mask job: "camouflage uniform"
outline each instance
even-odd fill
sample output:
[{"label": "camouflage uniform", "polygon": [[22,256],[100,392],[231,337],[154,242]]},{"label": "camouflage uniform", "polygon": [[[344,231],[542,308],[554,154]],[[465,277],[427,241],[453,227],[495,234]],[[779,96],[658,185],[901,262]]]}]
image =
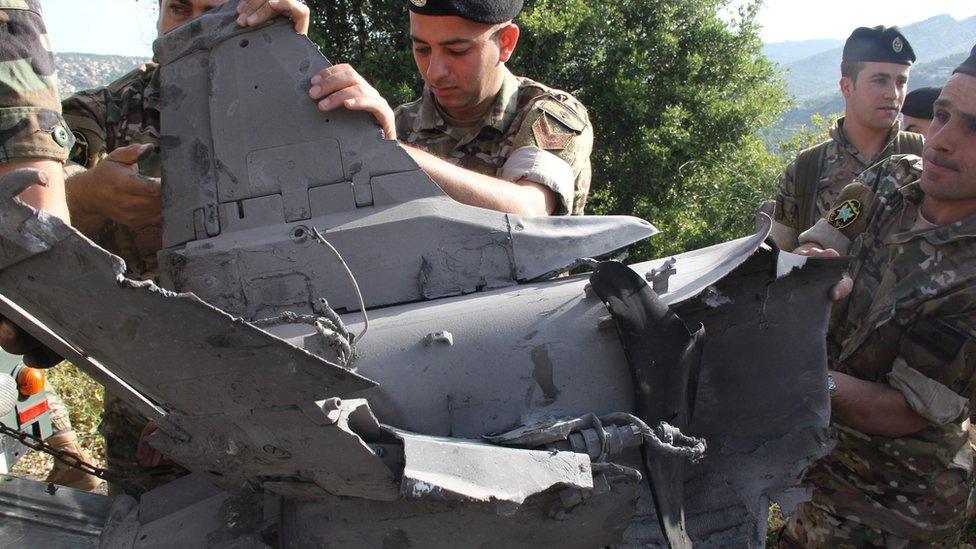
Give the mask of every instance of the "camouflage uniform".
[{"label": "camouflage uniform", "polygon": [[[64,162],[72,145],[72,136],[61,115],[54,56],[51,50],[42,16],[40,0],[0,0],[0,61],[5,69],[0,75],[0,162],[16,162],[34,160],[49,160]],[[88,458],[78,444],[71,425],[68,411],[62,400],[49,384],[45,383],[51,413],[52,435],[47,441],[57,448],[75,453],[84,460]],[[92,489],[98,484],[98,480],[57,462],[46,480],[80,489]]]},{"label": "camouflage uniform", "polygon": [[593,133],[586,110],[577,100],[567,93],[549,88],[526,78],[513,76],[506,68],[503,84],[486,118],[469,130],[453,127],[447,123],[430,90],[425,88],[420,99],[397,108],[395,113],[398,138],[407,144],[424,150],[463,168],[493,177],[515,180],[525,173],[509,176],[511,165],[506,162],[521,149],[550,153],[567,164],[571,171],[572,189],[567,178],[564,187],[543,177],[527,176],[532,180],[551,188],[561,200],[554,214],[582,215],[589,191],[591,175],[590,153],[592,149]]},{"label": "camouflage uniform", "polygon": [[[79,171],[93,167],[115,149],[136,143],[151,144],[158,147],[159,135],[159,86],[158,65],[152,63],[141,66],[108,86],[78,92],[63,101],[64,116],[72,130],[75,140],[67,170],[69,178]],[[96,243],[124,259],[127,265],[127,276],[143,279],[152,279],[159,273],[155,254],[161,249],[162,235],[161,222],[135,230],[107,220],[91,237]],[[150,177],[161,177],[161,161],[157,150],[139,162],[140,175]],[[69,183],[68,192],[73,191]]]},{"label": "camouflage uniform", "polygon": [[[897,155],[863,173],[842,195],[840,201],[828,214],[829,224],[851,242],[853,290],[847,301],[836,305],[827,342],[831,368],[861,379],[885,384],[902,393],[913,410],[934,425],[900,438],[865,435],[834,418],[833,425],[838,442],[834,450],[811,468],[806,478],[815,488],[812,502],[802,505],[786,526],[783,545],[830,547],[956,545],[968,512],[973,483],[973,448],[967,441],[976,387],[976,213],[956,223],[937,228],[919,215],[923,194],[918,184],[922,168],[920,157]],[[824,219],[801,237],[801,241],[825,244],[817,235],[824,224]]]},{"label": "camouflage uniform", "polygon": [[8,162],[41,159],[64,161],[71,146],[71,136],[61,116],[54,59],[49,45],[39,0],[0,0],[0,61],[4,66],[0,88],[0,162]]},{"label": "camouflage uniform", "polygon": [[[93,167],[115,149],[135,143],[147,143],[159,146],[159,78],[157,65],[150,63],[140,67],[105,87],[77,92],[63,102],[64,115],[72,129],[76,141],[66,171],[70,177],[80,171]],[[159,467],[148,469],[139,466],[136,457],[136,449],[143,428],[147,422],[137,411],[106,390],[104,401],[104,416],[99,429],[105,438],[107,463],[110,470],[148,489],[170,481],[186,473],[175,463],[165,461]],[[96,243],[125,260],[127,267],[126,277],[142,279],[155,279],[158,273],[156,254],[161,248],[161,222],[136,230],[107,220],[91,237]],[[149,177],[161,177],[161,163],[157,149],[139,162],[140,174]],[[110,492],[115,493],[120,487],[110,486]],[[73,192],[69,179],[68,191]]]},{"label": "camouflage uniform", "polygon": [[[851,144],[843,130],[844,119],[840,118],[830,131],[830,138],[827,142],[820,168],[819,184],[815,200],[816,219],[820,218],[833,204],[842,189],[867,168],[895,154],[895,145],[899,132],[898,122],[890,129],[885,146],[874,159],[863,158],[858,150]],[[797,162],[793,161],[780,178],[775,199],[774,223],[774,237],[781,248],[791,250],[795,248],[797,235],[808,228],[801,219],[800,193],[796,179]]]}]

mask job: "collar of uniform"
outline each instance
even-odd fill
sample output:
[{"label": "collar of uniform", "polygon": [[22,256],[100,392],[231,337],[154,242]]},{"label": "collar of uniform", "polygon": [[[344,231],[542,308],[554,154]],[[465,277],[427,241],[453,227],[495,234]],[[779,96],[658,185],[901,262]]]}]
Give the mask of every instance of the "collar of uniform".
[{"label": "collar of uniform", "polygon": [[[504,133],[517,114],[518,101],[519,81],[507,68],[503,67],[504,74],[502,85],[478,132],[472,132],[468,137],[473,138],[485,127],[495,127],[499,132]],[[440,131],[452,136],[459,141],[465,137],[456,132],[449,126],[440,113],[433,95],[429,88],[425,86],[422,94],[419,112],[414,128],[415,131]]]},{"label": "collar of uniform", "polygon": [[[899,232],[892,235],[888,242],[896,244],[902,244],[917,238],[923,238],[933,245],[942,245],[960,239],[976,237],[976,212],[958,221],[931,229],[919,230],[908,230]],[[905,199],[906,207],[920,210],[924,195],[919,186],[919,182],[903,186],[900,190]],[[914,215],[920,215],[919,211]]]},{"label": "collar of uniform", "polygon": [[[846,117],[841,117],[835,123],[829,133],[830,138],[832,139],[845,149],[856,159],[861,160],[860,156],[860,152],[848,139],[843,129],[843,124]],[[897,137],[900,130],[900,124],[897,120],[890,129],[884,145],[876,158],[870,160],[866,165],[870,165],[883,158],[891,154],[888,150],[892,147]]]}]

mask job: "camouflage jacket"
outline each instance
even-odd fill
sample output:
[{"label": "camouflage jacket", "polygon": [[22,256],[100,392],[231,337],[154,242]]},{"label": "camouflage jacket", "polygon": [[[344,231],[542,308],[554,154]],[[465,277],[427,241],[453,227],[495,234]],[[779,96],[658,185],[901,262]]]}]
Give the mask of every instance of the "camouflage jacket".
[{"label": "camouflage jacket", "polygon": [[0,0],[0,65],[3,69],[0,73],[0,162],[7,162],[37,159],[65,160],[71,147],[71,136],[61,116],[54,59],[41,13],[40,0]]},{"label": "camouflage jacket", "polygon": [[[158,65],[151,63],[139,67],[108,86],[78,92],[63,101],[64,116],[76,139],[70,155],[71,164],[67,169],[69,177],[77,170],[92,168],[113,150],[135,143],[149,143],[159,146],[159,84]],[[155,224],[136,231],[108,220],[94,235],[88,235],[98,244],[123,258],[128,265],[128,275],[138,278],[153,278],[158,271],[156,254],[161,247],[162,224]],[[139,163],[140,173],[145,176],[161,177],[161,160],[157,149]]]},{"label": "camouflage jacket", "polygon": [[[819,184],[815,198],[815,210],[818,218],[824,214],[833,204],[842,189],[867,168],[895,154],[895,145],[899,132],[898,122],[891,128],[885,146],[874,159],[863,158],[860,153],[848,139],[843,129],[844,118],[840,118],[835,124],[830,133],[820,166]],[[781,240],[777,237],[777,244],[786,249],[794,249],[797,235],[808,228],[801,221],[800,193],[796,178],[797,162],[793,161],[786,169],[779,181],[775,199],[774,222],[781,227],[779,232],[790,233]]]},{"label": "camouflage jacket", "polygon": [[572,171],[573,190],[563,193],[553,188],[562,201],[555,213],[582,215],[589,191],[591,175],[590,155],[593,141],[593,131],[585,108],[569,94],[549,88],[526,78],[514,76],[506,70],[502,86],[487,117],[470,132],[448,126],[430,90],[425,88],[420,99],[397,108],[395,112],[397,133],[400,140],[460,166],[492,177],[502,177],[503,168],[512,153],[523,147],[534,147],[553,154],[566,163]]},{"label": "camouflage jacket", "polygon": [[[922,167],[920,157],[896,156],[864,172],[855,183],[873,190],[869,200],[843,200],[827,214],[838,229],[860,226],[860,233],[850,234],[854,290],[846,301],[836,306],[827,341],[831,368],[868,381],[886,384],[902,393],[914,411],[934,424],[912,435],[896,438],[866,435],[834,419],[838,443],[832,453],[812,468],[808,476],[815,486],[813,503],[831,513],[907,539],[936,541],[957,534],[966,518],[973,479],[973,452],[967,438],[976,390],[976,213],[954,224],[935,227],[919,216],[923,194],[918,184]],[[852,223],[863,216],[863,225]]]}]

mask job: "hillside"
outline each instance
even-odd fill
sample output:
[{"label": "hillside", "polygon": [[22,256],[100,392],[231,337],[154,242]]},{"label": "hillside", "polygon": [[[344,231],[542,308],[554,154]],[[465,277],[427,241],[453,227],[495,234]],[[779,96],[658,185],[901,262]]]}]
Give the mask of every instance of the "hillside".
[{"label": "hillside", "polygon": [[[918,57],[918,65],[929,63],[944,59],[952,55],[968,53],[976,36],[976,16],[962,21],[957,21],[948,15],[941,15],[902,27],[903,32],[910,42]],[[788,92],[799,100],[804,100],[835,92],[838,78],[843,46],[839,46],[783,65]]]},{"label": "hillside", "polygon": [[144,58],[108,55],[100,55],[68,52],[56,54],[56,61],[59,80],[59,90],[63,98],[79,90],[87,89],[107,84],[124,75],[148,60]]},{"label": "hillside", "polygon": [[[843,111],[844,103],[838,89],[839,69],[843,45],[782,65],[788,90],[796,100],[796,106],[785,113],[780,122],[763,133],[767,142],[773,145],[787,138],[804,125],[809,124],[812,115],[821,113],[825,118]],[[940,15],[902,28],[912,44],[919,59],[912,69],[909,85],[910,90],[926,86],[938,86],[944,84],[955,67],[965,59],[976,38],[976,16],[959,22],[947,15]],[[766,45],[774,54],[782,50],[781,43]],[[812,50],[818,41],[809,41],[805,49]]]},{"label": "hillside", "polygon": [[782,66],[838,47],[842,47],[844,40],[828,39],[812,39],[814,40],[778,42],[763,45],[763,54],[770,60]]}]

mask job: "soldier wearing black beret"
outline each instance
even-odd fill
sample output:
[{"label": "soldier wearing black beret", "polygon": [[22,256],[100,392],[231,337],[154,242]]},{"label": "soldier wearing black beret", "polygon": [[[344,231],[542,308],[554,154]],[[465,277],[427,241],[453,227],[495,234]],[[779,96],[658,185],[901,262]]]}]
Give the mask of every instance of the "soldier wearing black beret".
[{"label": "soldier wearing black beret", "polygon": [[412,157],[450,197],[469,205],[530,216],[582,214],[590,185],[590,155],[594,135],[585,108],[570,94],[512,74],[505,65],[514,53],[521,30],[513,21],[522,9],[523,0],[406,0],[410,15],[410,30],[415,61],[425,85],[421,98],[394,109],[351,67],[345,64],[326,69],[313,78],[309,94],[324,111],[340,107],[371,112],[390,139],[398,139]]},{"label": "soldier wearing black beret", "polygon": [[457,16],[472,21],[489,25],[502,23],[513,20],[524,6],[522,0],[492,1],[483,0],[479,1],[451,0],[409,0],[408,7],[411,12],[431,16]]},{"label": "soldier wearing black beret", "polygon": [[857,27],[846,41],[843,51],[839,89],[845,100],[845,115],[831,128],[829,140],[800,153],[780,179],[774,211],[773,238],[782,249],[793,249],[798,245],[797,236],[812,226],[832,205],[843,188],[868,167],[896,154],[921,154],[923,142],[920,135],[900,131],[899,116],[906,94],[910,67],[916,59],[912,46],[897,27]]},{"label": "soldier wearing black beret", "polygon": [[902,124],[903,130],[925,135],[933,118],[933,106],[942,91],[941,87],[930,86],[917,89],[909,93],[906,97],[902,110],[903,119]]},{"label": "soldier wearing black beret", "polygon": [[801,235],[801,255],[828,256],[851,254],[847,277],[831,291],[835,303],[827,336],[828,388],[834,447],[807,470],[804,478],[813,488],[811,500],[796,507],[779,538],[779,548],[889,547],[920,548],[964,547],[961,539],[972,517],[975,479],[972,414],[976,406],[976,140],[972,126],[976,120],[976,51],[946,82],[934,105],[934,117],[927,133],[923,156],[896,155],[866,170],[842,192],[835,206],[811,229]]}]

